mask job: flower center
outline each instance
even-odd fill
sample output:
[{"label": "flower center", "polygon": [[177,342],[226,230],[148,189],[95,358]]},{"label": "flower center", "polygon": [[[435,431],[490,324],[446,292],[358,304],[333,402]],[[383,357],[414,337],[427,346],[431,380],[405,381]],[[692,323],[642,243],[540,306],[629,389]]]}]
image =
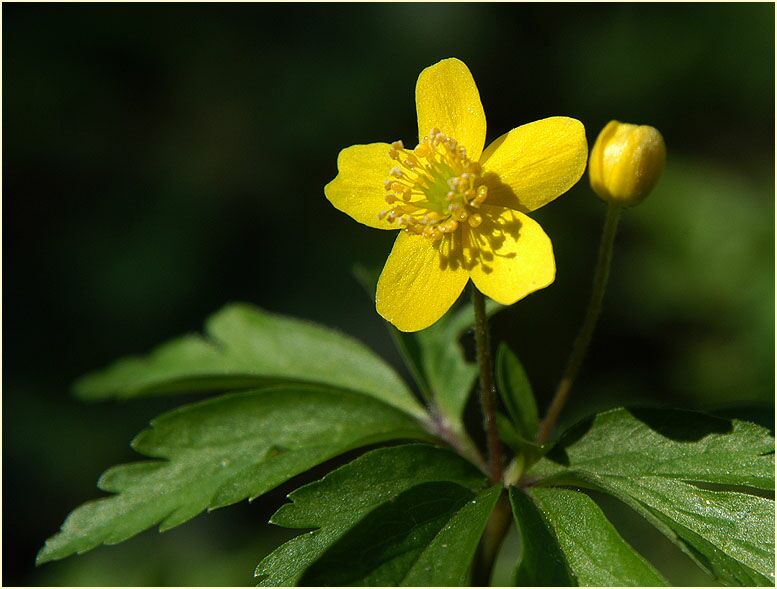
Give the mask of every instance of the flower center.
[{"label": "flower center", "polygon": [[393,142],[388,155],[398,164],[389,171],[389,177],[384,183],[386,191],[385,200],[391,207],[380,212],[379,217],[391,223],[396,221],[406,232],[436,239],[455,232],[464,221],[472,228],[479,226],[484,220],[477,210],[486,199],[488,190],[483,183],[479,164],[468,159],[465,148],[457,144],[456,140],[445,135],[437,129],[432,129],[413,150],[405,149],[401,141]]}]

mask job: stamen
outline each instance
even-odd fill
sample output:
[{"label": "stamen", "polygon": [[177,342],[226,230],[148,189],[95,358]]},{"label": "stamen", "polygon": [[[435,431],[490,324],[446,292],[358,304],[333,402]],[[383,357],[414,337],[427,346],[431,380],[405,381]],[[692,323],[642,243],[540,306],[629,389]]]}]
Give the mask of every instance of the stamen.
[{"label": "stamen", "polygon": [[422,138],[419,144],[411,150],[406,149],[400,140],[390,144],[389,155],[396,164],[388,172],[389,178],[384,181],[385,199],[390,206],[379,214],[379,218],[392,222],[397,221],[398,225],[408,233],[424,236],[436,240],[461,230],[470,230],[479,226],[483,219],[476,211],[487,198],[488,190],[483,181],[479,164],[468,159],[465,148],[436,128]]},{"label": "stamen", "polygon": [[470,227],[475,228],[479,226],[482,222],[483,220],[482,216],[478,213],[476,213],[470,216],[469,216],[467,220]]}]

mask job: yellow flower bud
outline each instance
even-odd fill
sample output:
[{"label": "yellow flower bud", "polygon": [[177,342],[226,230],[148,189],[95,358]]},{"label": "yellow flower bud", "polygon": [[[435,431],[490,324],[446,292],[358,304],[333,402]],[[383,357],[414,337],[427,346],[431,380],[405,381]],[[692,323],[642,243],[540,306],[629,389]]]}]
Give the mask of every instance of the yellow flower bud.
[{"label": "yellow flower bud", "polygon": [[650,193],[663,171],[666,157],[666,150],[663,138],[659,131],[653,127],[628,124],[613,120],[608,123],[599,135],[590,154],[589,169],[589,178],[593,189],[603,200],[615,202],[624,205],[637,205]]}]

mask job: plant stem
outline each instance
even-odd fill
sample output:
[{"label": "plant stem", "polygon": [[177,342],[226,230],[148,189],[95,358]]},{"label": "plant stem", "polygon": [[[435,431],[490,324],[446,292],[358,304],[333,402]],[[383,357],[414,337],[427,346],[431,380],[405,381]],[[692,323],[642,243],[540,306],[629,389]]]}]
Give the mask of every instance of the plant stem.
[{"label": "plant stem", "polygon": [[457,453],[477,466],[484,474],[488,474],[486,463],[477,447],[468,436],[465,431],[458,427],[453,427],[449,421],[444,417],[435,405],[431,405],[429,412],[429,419],[425,424],[427,431],[447,442]]},{"label": "plant stem", "polygon": [[563,374],[546,415],[539,425],[537,441],[541,444],[547,441],[565,404],[574,381],[579,371],[591,341],[600,313],[609,275],[615,237],[621,210],[621,205],[610,202],[608,206],[599,247],[597,264],[594,275],[592,292],[584,320],[575,342]]},{"label": "plant stem", "polygon": [[475,314],[475,330],[477,355],[480,373],[480,403],[483,415],[487,442],[489,474],[494,483],[502,484],[502,451],[501,444],[496,427],[496,405],[494,381],[487,320],[485,309],[485,300],[483,295],[472,283],[472,297]]}]

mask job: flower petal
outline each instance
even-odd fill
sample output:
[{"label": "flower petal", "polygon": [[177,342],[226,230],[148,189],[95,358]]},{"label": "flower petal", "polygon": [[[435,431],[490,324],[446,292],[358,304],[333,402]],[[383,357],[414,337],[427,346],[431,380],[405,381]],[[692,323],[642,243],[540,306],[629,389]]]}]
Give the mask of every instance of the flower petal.
[{"label": "flower petal", "polygon": [[566,117],[550,117],[515,128],[489,145],[480,160],[484,173],[484,179],[489,187],[488,203],[528,212],[547,204],[571,188],[581,177],[585,169],[587,157],[587,145],[584,127],[580,121]]},{"label": "flower petal", "polygon": [[389,157],[390,146],[385,143],[374,143],[363,145],[355,145],[342,150],[338,157],[338,175],[324,187],[326,198],[339,210],[346,213],[357,221],[371,227],[381,229],[398,229],[397,225],[378,218],[378,214],[389,207],[385,199],[386,191],[383,184],[389,177],[389,172],[396,163]]},{"label": "flower petal", "polygon": [[486,120],[479,93],[471,73],[464,63],[454,58],[448,58],[424,69],[419,76],[416,87],[416,103],[419,132],[419,139],[428,134],[432,128],[436,128],[455,140],[466,148],[468,158],[476,162],[482,153],[486,134]]},{"label": "flower petal", "polygon": [[376,297],[377,312],[401,331],[409,332],[421,330],[431,325],[444,315],[461,293],[469,279],[468,273],[459,260],[451,260],[446,253],[450,243],[450,236],[437,241],[418,235],[412,235],[402,232],[397,238],[378,282]]},{"label": "flower petal", "polygon": [[479,290],[501,304],[510,305],[530,294],[551,284],[555,277],[555,261],[551,241],[539,225],[523,213],[508,209],[500,209],[483,205],[481,208],[484,219],[478,230],[480,253],[478,262],[473,264],[470,271],[471,278]]}]

